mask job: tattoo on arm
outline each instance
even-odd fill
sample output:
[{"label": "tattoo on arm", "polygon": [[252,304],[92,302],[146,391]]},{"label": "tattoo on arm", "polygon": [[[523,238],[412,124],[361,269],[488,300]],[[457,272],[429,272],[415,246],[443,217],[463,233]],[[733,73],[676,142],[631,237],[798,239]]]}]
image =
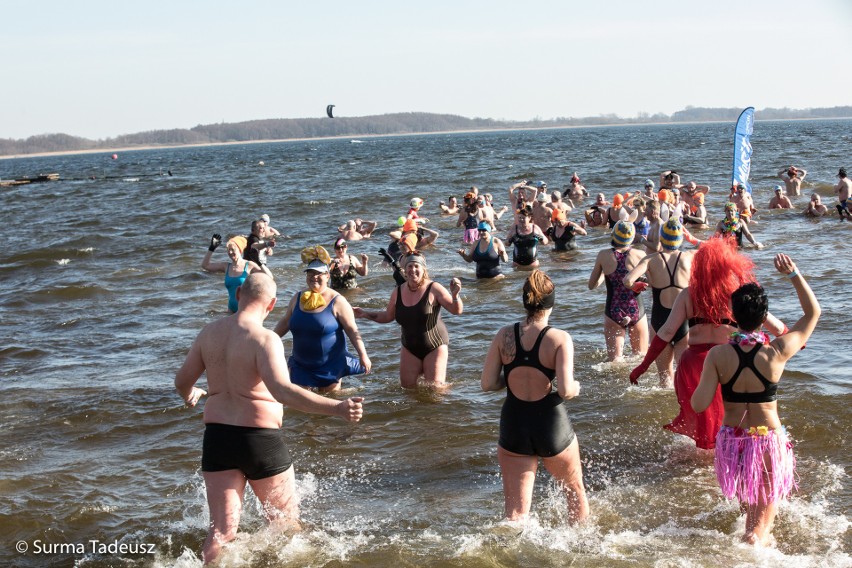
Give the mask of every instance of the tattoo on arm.
[{"label": "tattoo on arm", "polygon": [[512,331],[506,330],[503,334],[503,343],[501,351],[506,358],[510,360],[514,360],[515,356],[515,343]]}]

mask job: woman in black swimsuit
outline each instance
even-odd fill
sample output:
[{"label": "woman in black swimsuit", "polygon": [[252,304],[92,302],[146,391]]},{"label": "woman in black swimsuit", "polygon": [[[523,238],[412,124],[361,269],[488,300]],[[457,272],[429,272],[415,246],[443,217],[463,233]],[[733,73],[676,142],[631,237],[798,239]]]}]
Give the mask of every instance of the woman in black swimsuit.
[{"label": "woman in black swimsuit", "polygon": [[508,232],[507,244],[514,245],[513,252],[513,265],[518,268],[531,270],[539,265],[537,258],[537,243],[548,244],[548,240],[539,227],[532,223],[532,207],[525,207],[517,211],[517,224]]},{"label": "woman in black swimsuit", "polygon": [[[694,252],[680,250],[684,237],[682,225],[675,219],[670,219],[661,227],[659,240],[663,251],[649,254],[623,278],[624,287],[631,288],[646,273],[652,292],[653,301],[650,320],[652,332],[651,339],[656,336],[657,331],[665,324],[678,293],[688,286]],[[674,361],[678,360],[687,347],[688,326],[684,321],[671,340],[655,361],[659,373],[660,386],[670,388],[674,385]]]},{"label": "woman in black swimsuit", "polygon": [[418,250],[401,257],[402,268],[405,274],[405,282],[392,291],[387,307],[381,311],[367,311],[358,307],[354,308],[355,317],[370,319],[377,323],[387,323],[394,321],[400,324],[402,332],[399,369],[401,385],[405,388],[415,388],[421,375],[428,386],[441,387],[445,383],[448,354],[448,334],[440,316],[440,308],[444,306],[451,314],[458,315],[464,311],[461,296],[461,281],[457,278],[451,279],[450,292],[440,284],[429,279],[425,259]]},{"label": "woman in black swimsuit", "polygon": [[[555,298],[555,288],[549,277],[541,270],[534,270],[523,285],[523,303],[528,315],[524,321],[501,328],[491,343],[481,377],[481,386],[484,391],[508,390],[501,413],[498,458],[503,478],[505,505],[504,515],[509,520],[526,519],[530,510],[539,456],[545,467],[557,481],[566,495],[569,509],[569,519],[573,524],[588,517],[589,509],[583,485],[579,446],[568,415],[565,401],[578,395],[580,388],[573,375],[573,343],[569,333],[547,326]],[[556,391],[551,388],[555,377]]]},{"label": "woman in black swimsuit", "polygon": [[564,211],[554,211],[552,218],[553,224],[544,234],[555,244],[554,250],[561,251],[576,250],[577,246],[575,240],[575,235],[586,235],[587,233],[584,227],[568,220]]}]

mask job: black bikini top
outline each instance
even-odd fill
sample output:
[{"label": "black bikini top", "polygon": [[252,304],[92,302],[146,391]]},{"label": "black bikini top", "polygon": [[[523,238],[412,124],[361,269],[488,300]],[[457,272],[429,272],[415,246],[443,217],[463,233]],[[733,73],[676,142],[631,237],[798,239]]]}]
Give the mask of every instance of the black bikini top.
[{"label": "black bikini top", "polygon": [[[715,324],[710,320],[703,317],[694,317],[688,319],[688,325],[690,328],[696,325],[703,324]],[[737,327],[737,323],[731,319],[723,318],[718,322],[722,325],[727,325],[735,328]]]},{"label": "black bikini top", "polygon": [[[776,400],[776,393],[778,385],[766,379],[756,368],[754,364],[754,360],[755,356],[759,350],[759,346],[755,346],[752,350],[747,353],[743,351],[739,345],[733,344],[732,346],[737,353],[739,360],[739,365],[735,373],[727,383],[721,384],[721,393],[723,401],[737,403],[757,403],[772,402]],[[737,392],[733,390],[733,386],[744,368],[750,369],[764,386],[763,392]]]},{"label": "black bikini top", "polygon": [[542,365],[539,358],[539,348],[545,334],[550,328],[550,326],[545,327],[540,333],[533,346],[529,351],[525,351],[521,345],[519,331],[520,327],[520,323],[515,323],[514,330],[516,353],[514,359],[509,363],[503,366],[504,372],[504,376],[508,379],[510,372],[517,367],[531,367],[536,369],[543,373],[549,380],[553,380],[556,374],[555,369],[550,369]]}]

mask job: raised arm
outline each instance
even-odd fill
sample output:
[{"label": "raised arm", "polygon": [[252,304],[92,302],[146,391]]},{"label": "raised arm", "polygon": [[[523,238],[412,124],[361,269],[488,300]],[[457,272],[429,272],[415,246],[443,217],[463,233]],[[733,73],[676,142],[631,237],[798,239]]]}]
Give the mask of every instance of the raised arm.
[{"label": "raised arm", "polygon": [[521,187],[526,185],[526,179],[509,187],[508,192],[509,204],[515,204],[517,199],[515,196],[516,191]]},{"label": "raised arm", "polygon": [[774,336],[778,337],[789,331],[786,325],[778,318],[768,311],[766,319],[763,324],[764,329]]},{"label": "raised arm", "polygon": [[422,236],[419,245],[428,245],[434,243],[437,238],[438,238],[439,234],[437,231],[423,227],[419,227],[418,230]]},{"label": "raised arm", "polygon": [[202,269],[208,272],[216,273],[220,273],[225,272],[228,268],[228,263],[224,262],[211,262],[211,257],[213,253],[209,250],[205,255],[202,261],[201,266]]},{"label": "raised arm", "polygon": [[821,308],[812,290],[790,257],[784,254],[777,254],[774,261],[776,269],[781,273],[789,277],[796,292],[804,315],[792,326],[788,332],[773,340],[771,344],[776,348],[783,361],[788,360],[804,346],[811,335],[821,314]]},{"label": "raised arm", "polygon": [[369,260],[369,256],[363,252],[360,256],[360,262],[355,267],[355,272],[361,276],[366,276],[369,272],[369,265],[368,267]]},{"label": "raised arm", "polygon": [[457,278],[453,278],[450,283],[450,292],[437,282],[432,287],[431,293],[439,304],[451,313],[455,315],[459,315],[463,313],[463,302],[460,294],[462,287],[461,281]]},{"label": "raised arm", "polygon": [[222,262],[211,262],[212,254],[221,243],[221,235],[217,234],[213,234],[210,241],[208,251],[203,258],[201,264],[202,269],[209,272],[223,272],[227,270],[229,264]]}]

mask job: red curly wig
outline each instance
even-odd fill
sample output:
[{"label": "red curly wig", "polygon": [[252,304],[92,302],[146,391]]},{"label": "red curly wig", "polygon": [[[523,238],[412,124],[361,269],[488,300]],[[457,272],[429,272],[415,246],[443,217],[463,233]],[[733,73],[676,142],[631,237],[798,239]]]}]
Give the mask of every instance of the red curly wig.
[{"label": "red curly wig", "polygon": [[739,253],[734,239],[712,238],[700,245],[694,257],[689,284],[689,292],[695,316],[703,317],[716,325],[720,325],[723,319],[731,318],[730,303],[731,294],[743,284],[756,281],[753,271],[755,266],[750,258]]}]

